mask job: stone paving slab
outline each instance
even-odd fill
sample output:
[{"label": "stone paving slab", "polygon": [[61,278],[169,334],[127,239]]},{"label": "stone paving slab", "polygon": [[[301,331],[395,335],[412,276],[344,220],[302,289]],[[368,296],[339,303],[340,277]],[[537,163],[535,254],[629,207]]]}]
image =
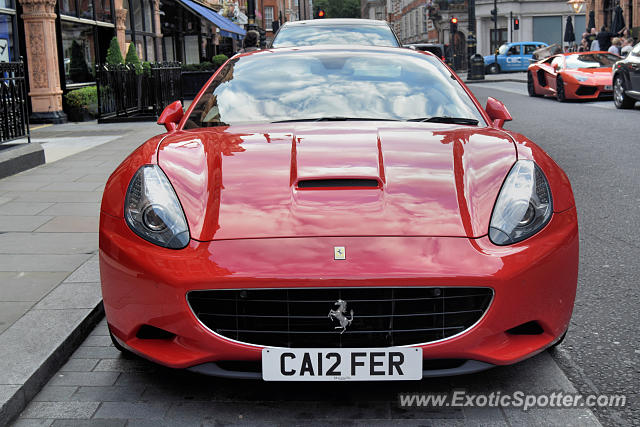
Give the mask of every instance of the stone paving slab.
[{"label": "stone paving slab", "polygon": [[230,380],[197,375],[185,371],[168,369],[134,356],[123,357],[113,346],[107,335],[107,325],[104,319],[87,338],[60,371],[49,382],[20,415],[15,425],[25,421],[66,423],[67,413],[77,416],[88,425],[97,425],[109,421],[135,426],[273,425],[278,426],[349,425],[482,426],[596,426],[601,425],[588,409],[541,408],[524,411],[520,409],[487,407],[400,408],[397,393],[441,393],[461,389],[473,394],[496,392],[509,393],[520,391],[527,393],[576,392],[572,385],[547,352],[542,353],[517,365],[496,368],[478,374],[446,378],[434,378],[418,382],[318,383],[273,383],[250,380]]},{"label": "stone paving slab", "polygon": [[[161,132],[161,128],[152,123],[137,123],[97,126],[95,122],[81,125],[71,124],[47,127],[33,132],[34,140],[42,141],[49,163],[0,180],[0,425],[4,425],[16,416],[66,360],[100,317],[102,312],[97,257],[99,208],[104,184],[117,164],[146,139]],[[88,401],[74,407],[70,406],[41,405],[39,409],[52,415],[38,420],[22,419],[18,425],[76,425],[77,417],[88,413]],[[77,376],[79,369],[93,368],[100,360],[97,356],[94,362],[75,362],[66,365],[65,372]],[[94,376],[117,379],[118,373],[106,371]],[[52,155],[66,155],[83,150],[77,154],[51,163]],[[102,144],[91,148],[86,135]]]}]

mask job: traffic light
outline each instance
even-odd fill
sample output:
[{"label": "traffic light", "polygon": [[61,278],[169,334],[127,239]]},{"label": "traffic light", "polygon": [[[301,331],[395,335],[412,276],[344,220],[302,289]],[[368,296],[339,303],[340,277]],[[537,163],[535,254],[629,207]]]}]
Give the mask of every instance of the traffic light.
[{"label": "traffic light", "polygon": [[495,8],[491,10],[491,21],[496,22],[497,22],[497,19],[498,13],[496,8]]},{"label": "traffic light", "polygon": [[458,30],[458,20],[456,17],[452,17],[451,19],[450,17],[450,31],[452,34],[457,32]]},{"label": "traffic light", "polygon": [[514,18],[513,23],[513,30],[518,30],[519,28],[519,18]]},{"label": "traffic light", "polygon": [[315,19],[321,19],[325,18],[325,11],[323,9],[319,9],[318,7],[316,14]]}]

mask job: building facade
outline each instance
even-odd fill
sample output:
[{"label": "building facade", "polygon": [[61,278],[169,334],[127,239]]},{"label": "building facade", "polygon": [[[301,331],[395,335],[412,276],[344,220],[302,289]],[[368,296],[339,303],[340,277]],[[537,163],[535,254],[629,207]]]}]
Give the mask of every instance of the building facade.
[{"label": "building facade", "polygon": [[[476,0],[477,34],[477,44],[479,53],[486,55],[491,54],[503,43],[514,41],[537,41],[564,46],[569,46],[563,40],[568,17],[571,17],[576,43],[579,43],[586,28],[586,20],[585,9],[578,13],[565,1],[545,0],[497,1],[497,8],[498,13],[497,30],[494,23],[491,19],[491,11],[494,6],[493,0]],[[514,29],[514,19],[518,19],[519,29]]]},{"label": "building facade", "polygon": [[640,0],[586,0],[586,11],[587,17],[592,10],[594,14],[596,28],[599,30],[603,25],[610,28],[615,8],[618,4],[622,9],[626,26],[632,31],[632,35],[636,40],[640,39]]},{"label": "building facade", "polygon": [[[551,44],[555,43],[567,45],[562,41],[568,17],[571,17],[576,41],[579,42],[586,27],[586,15],[590,7],[605,8],[596,14],[597,27],[612,16],[612,7],[608,2],[612,3],[617,0],[587,0],[587,7],[578,13],[564,0],[497,0],[497,30],[492,19],[493,0],[475,0],[477,52],[483,55],[490,54],[503,43],[514,41],[541,41]],[[378,15],[382,9],[403,44],[412,43],[441,43],[449,46],[451,56],[464,57],[467,51],[468,23],[468,0],[361,0],[362,18],[371,18]],[[625,19],[635,14],[630,21],[638,23],[638,0],[618,0],[625,11]],[[457,19],[457,31],[452,32],[451,18]],[[519,29],[514,28],[514,19],[518,19]],[[458,65],[464,65],[465,61],[461,60]]]},{"label": "building facade", "polygon": [[[174,61],[185,63],[197,63],[209,60],[218,53],[232,54],[239,48],[245,31],[246,15],[239,11],[246,8],[246,0],[229,1],[215,0],[0,0],[0,62],[18,61],[21,57],[25,61],[32,123],[58,123],[64,121],[62,96],[66,91],[95,83],[96,64],[104,63],[111,38],[116,37],[124,57],[130,45],[134,45],[140,60],[149,62]],[[231,10],[233,15],[229,18],[215,12]]]}]

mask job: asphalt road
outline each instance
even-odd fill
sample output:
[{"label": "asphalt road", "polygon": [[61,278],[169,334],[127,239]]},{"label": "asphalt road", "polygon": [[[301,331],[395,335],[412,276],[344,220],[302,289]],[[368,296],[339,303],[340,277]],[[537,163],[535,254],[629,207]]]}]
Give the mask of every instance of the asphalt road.
[{"label": "asphalt road", "polygon": [[612,101],[558,103],[554,99],[529,98],[524,84],[506,82],[469,85],[484,106],[489,95],[503,101],[515,119],[504,127],[523,134],[546,150],[567,173],[572,183],[578,209],[581,247],[578,293],[570,329],[566,339],[554,356],[577,388],[584,393],[627,394],[627,407],[621,410],[595,410],[602,424],[612,425],[627,424],[640,425],[640,393],[640,275],[638,268],[640,245],[638,226],[640,222],[640,103],[631,111],[616,110]]}]

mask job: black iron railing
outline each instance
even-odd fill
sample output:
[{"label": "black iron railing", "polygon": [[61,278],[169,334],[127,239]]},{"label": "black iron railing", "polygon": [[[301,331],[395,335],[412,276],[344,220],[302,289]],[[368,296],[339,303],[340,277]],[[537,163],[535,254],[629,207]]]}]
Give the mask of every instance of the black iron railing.
[{"label": "black iron railing", "polygon": [[20,62],[0,62],[0,143],[24,137],[27,137],[30,143],[30,137],[27,104],[27,97],[24,64],[21,60]]},{"label": "black iron railing", "polygon": [[175,100],[183,100],[181,78],[181,67],[179,63],[153,63],[149,68],[139,72],[131,65],[97,65],[98,104],[99,119],[119,119],[124,120],[146,118],[151,120],[157,118],[165,107]]}]

